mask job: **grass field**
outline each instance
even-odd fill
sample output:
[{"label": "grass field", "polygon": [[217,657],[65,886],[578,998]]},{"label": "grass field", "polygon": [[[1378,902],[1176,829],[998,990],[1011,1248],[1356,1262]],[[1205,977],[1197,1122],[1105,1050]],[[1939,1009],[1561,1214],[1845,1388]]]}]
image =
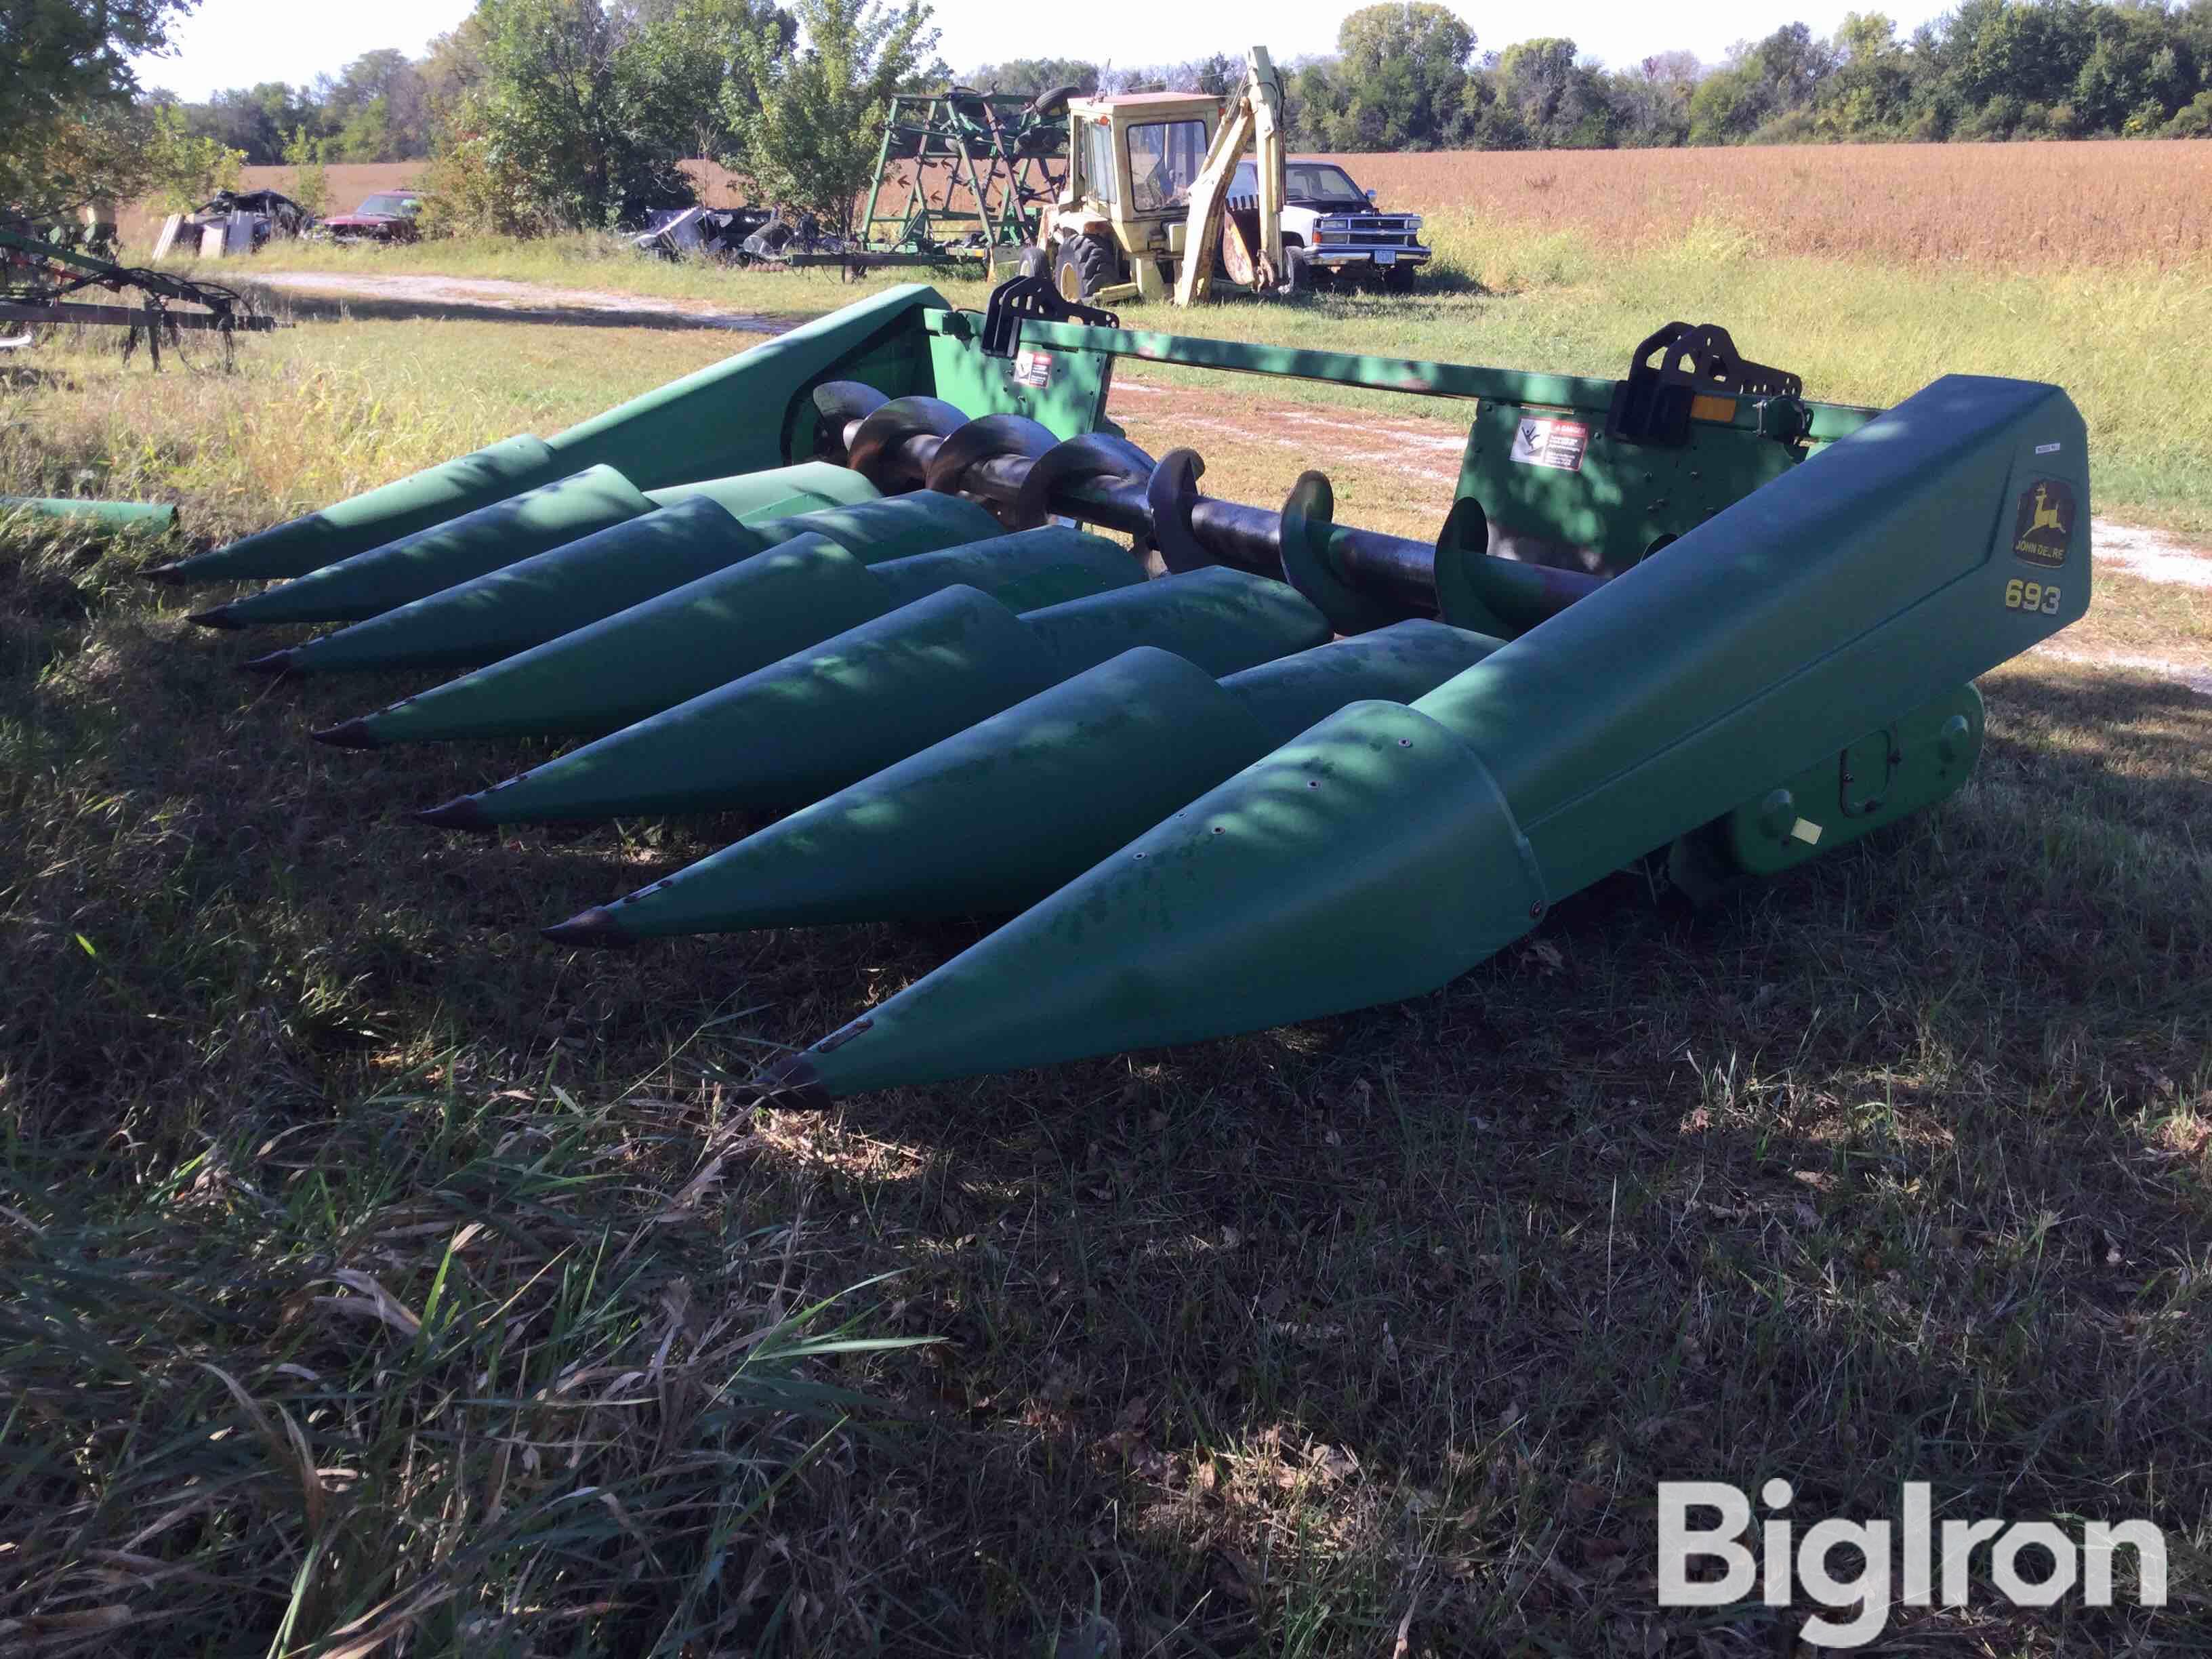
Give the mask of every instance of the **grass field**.
[{"label": "grass field", "polygon": [[[1990,750],[1967,790],[1940,811],[1698,916],[1657,907],[1627,878],[1561,907],[1539,938],[1429,998],[1235,1042],[857,1100],[821,1115],[754,1110],[741,1085],[761,1056],[837,1024],[975,938],[981,924],[679,941],[615,957],[552,949],[532,929],[688,862],[744,827],[720,821],[448,842],[402,814],[521,767],[531,748],[359,756],[315,748],[303,733],[416,688],[388,680],[270,685],[233,671],[276,641],[201,635],[134,571],[176,547],[100,547],[10,526],[0,533],[0,1644],[37,1656],[121,1652],[1206,1655],[1727,1655],[1784,1652],[1807,1607],[1660,1613],[1652,1596],[1654,1482],[1790,1480],[1797,1516],[1894,1515],[1900,1480],[1933,1481],[1940,1515],[2156,1520],[2171,1540],[2172,1604],[2117,1609],[1901,1608],[1881,1651],[1955,1656],[2198,1651],[2212,1644],[2206,1279],[2212,1268],[2212,701],[2168,677],[2035,655],[1990,675]],[[2076,391],[2098,434],[2099,507],[2212,528],[2201,375],[2206,285],[2187,262],[2033,275],[1751,258],[1712,225],[1614,264],[1583,232],[1466,231],[1433,305],[1344,298],[1208,312],[1203,331],[1603,371],[1667,314],[1715,315],[1825,396],[1890,398],[1943,367],[2047,374]],[[203,546],[514,431],[554,429],[731,349],[708,331],[369,317],[250,341],[234,378],[199,356],[161,377],[64,342],[7,367],[0,490],[175,497]],[[1414,532],[1442,502],[1324,433],[1294,453],[1298,405],[1246,412],[1254,383],[1145,369],[1127,418],[1148,447],[1191,435],[1219,494],[1271,501],[1304,465],[1337,471],[1346,515]],[[845,297],[837,283],[617,264],[576,246],[366,255],[343,268],[498,273],[801,316]],[[2209,591],[2100,574],[2082,653],[2207,659]]]}]

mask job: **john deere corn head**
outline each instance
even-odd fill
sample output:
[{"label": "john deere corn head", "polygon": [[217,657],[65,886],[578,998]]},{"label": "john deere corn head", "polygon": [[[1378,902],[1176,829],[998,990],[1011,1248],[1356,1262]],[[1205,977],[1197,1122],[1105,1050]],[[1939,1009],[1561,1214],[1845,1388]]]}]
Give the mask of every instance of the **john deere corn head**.
[{"label": "john deere corn head", "polygon": [[[286,580],[198,616],[210,626],[326,621],[348,625],[254,661],[271,673],[419,669],[427,690],[316,735],[347,747],[553,733],[585,740],[556,759],[419,815],[449,830],[737,808],[781,817],[694,866],[544,930],[562,945],[963,913],[1018,913],[969,951],[773,1068],[763,1085],[811,1099],[1244,1031],[1417,994],[1445,983],[1534,927],[1550,906],[1613,871],[1656,856],[1694,894],[1780,872],[1943,799],[1969,775],[1983,737],[1975,677],[2081,617],[2089,601],[2088,478],[2081,419],[2055,386],[1949,375],[1885,412],[1807,401],[1796,377],[1741,360],[1720,329],[1668,325],[1617,382],[1135,333],[1018,281],[977,316],[913,286],[860,303],[547,440],[520,436],[167,569],[175,580]],[[1336,523],[1328,478],[1308,471],[1277,508],[1202,495],[1194,453],[1144,454],[1104,418],[1111,370],[1126,356],[1459,398],[1472,415],[1455,503],[1432,544]]]}]

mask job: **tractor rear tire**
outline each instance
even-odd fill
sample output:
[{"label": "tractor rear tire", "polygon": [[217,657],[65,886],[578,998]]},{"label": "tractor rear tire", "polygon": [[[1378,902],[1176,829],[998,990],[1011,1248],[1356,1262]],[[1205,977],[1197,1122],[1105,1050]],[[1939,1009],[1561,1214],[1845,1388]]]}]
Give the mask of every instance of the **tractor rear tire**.
[{"label": "tractor rear tire", "polygon": [[1016,267],[1018,275],[1024,278],[1044,277],[1050,274],[1050,260],[1043,249],[1033,244],[1023,246],[1018,252]]},{"label": "tractor rear tire", "polygon": [[1060,244],[1054,268],[1054,284],[1061,298],[1071,302],[1085,302],[1118,279],[1117,261],[1114,248],[1107,240],[1094,234],[1068,236]]}]

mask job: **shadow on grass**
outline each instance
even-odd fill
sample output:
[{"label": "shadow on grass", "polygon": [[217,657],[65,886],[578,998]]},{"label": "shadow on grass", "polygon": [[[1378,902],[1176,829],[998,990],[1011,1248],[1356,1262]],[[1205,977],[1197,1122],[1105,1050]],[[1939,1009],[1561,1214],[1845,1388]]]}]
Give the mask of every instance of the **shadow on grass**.
[{"label": "shadow on grass", "polygon": [[[659,305],[641,301],[635,307],[565,306],[524,306],[460,295],[416,299],[333,292],[321,293],[289,287],[268,290],[270,310],[298,321],[465,321],[573,327],[633,328],[678,331],[708,331],[762,336],[776,335],[836,307],[827,304],[816,312],[770,315],[709,311],[685,312],[678,301]],[[447,283],[465,289],[470,278],[393,278],[392,280]]]},{"label": "shadow on grass", "polygon": [[[892,1333],[949,1339],[867,1370],[908,1420],[854,1449],[849,1507],[793,1489],[775,1515],[785,1540],[835,1529],[842,1555],[747,1555],[774,1582],[841,1587],[796,1650],[1031,1650],[1094,1605],[1128,1653],[1388,1652],[1402,1620],[1413,1652],[1767,1650],[1804,1610],[1661,1616],[1650,1579],[1656,1480],[1792,1480],[1796,1517],[1894,1516],[1899,1480],[1933,1480],[1941,1515],[2150,1516],[2187,1538],[2212,1503],[2201,1285],[2212,1225],[2203,1184],[2211,908],[2198,848],[2212,707],[2155,679],[2017,665],[1992,679],[1990,755],[1954,805],[1692,918],[1620,878],[1560,908],[1540,938],[1424,999],[1238,1040],[854,1100],[823,1115],[740,1110],[742,1080],[762,1058],[835,1027],[981,934],[978,924],[672,941],[612,957],[546,947],[533,929],[694,859],[744,830],[732,822],[449,839],[400,822],[404,811],[520,770],[547,751],[514,744],[341,753],[305,734],[420,685],[389,676],[263,684],[232,671],[290,635],[208,638],[75,567],[29,573],[51,639],[40,672],[0,685],[0,967],[15,990],[0,1061],[19,1133],[86,1148],[88,1190],[160,1161],[336,1120],[397,1067],[439,1061],[452,1113],[545,1111],[546,1133],[607,1120],[587,1167],[633,1178],[720,1158],[710,1208],[739,1232],[810,1217],[824,1285],[896,1272],[872,1320]],[[1918,1651],[2063,1644],[2112,1650],[2138,1632],[2189,1644],[2211,1637],[2201,1601],[2165,1613],[1998,1610],[1911,1612]],[[638,1255],[641,1297],[666,1293],[688,1257]],[[382,1267],[392,1292],[419,1305],[428,1284]]]}]

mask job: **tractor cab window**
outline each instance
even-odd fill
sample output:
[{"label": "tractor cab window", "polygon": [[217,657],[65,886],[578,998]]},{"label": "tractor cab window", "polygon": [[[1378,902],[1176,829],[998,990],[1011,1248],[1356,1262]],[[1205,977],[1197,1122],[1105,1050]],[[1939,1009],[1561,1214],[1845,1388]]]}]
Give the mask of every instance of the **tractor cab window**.
[{"label": "tractor cab window", "polygon": [[1084,184],[1090,193],[1103,203],[1111,205],[1118,199],[1118,169],[1116,166],[1111,127],[1104,125],[1091,125],[1085,127],[1085,151],[1083,158]]},{"label": "tractor cab window", "polygon": [[1195,119],[1137,125],[1129,130],[1129,144],[1133,212],[1141,214],[1187,207],[1190,192],[1203,164],[1207,145],[1206,123]]}]

